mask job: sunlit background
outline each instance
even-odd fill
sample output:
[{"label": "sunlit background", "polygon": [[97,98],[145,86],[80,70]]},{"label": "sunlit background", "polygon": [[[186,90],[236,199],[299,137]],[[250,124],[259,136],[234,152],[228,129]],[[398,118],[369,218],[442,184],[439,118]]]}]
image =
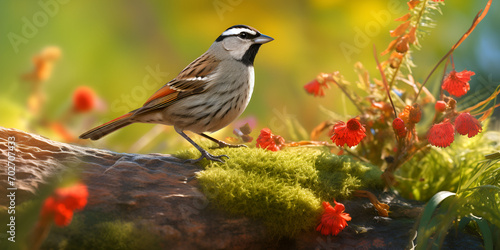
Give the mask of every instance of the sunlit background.
[{"label": "sunlit background", "polygon": [[[384,50],[392,39],[388,32],[399,24],[393,21],[407,12],[406,0],[384,0],[342,1],[338,0],[284,1],[215,0],[205,1],[110,1],[43,0],[39,1],[0,1],[1,58],[0,126],[11,127],[40,134],[55,140],[60,140],[119,151],[148,153],[153,152],[172,153],[188,144],[170,127],[141,124],[132,125],[95,142],[74,140],[78,135],[91,128],[141,106],[150,95],[174,77],[189,63],[203,53],[226,28],[236,24],[250,25],[276,40],[261,47],[255,62],[256,85],[251,102],[241,118],[256,119],[253,136],[263,127],[269,127],[286,138],[290,135],[285,123],[291,120],[297,121],[307,133],[319,123],[330,117],[320,107],[324,107],[346,117],[357,116],[356,111],[336,88],[329,89],[324,98],[315,98],[304,91],[303,86],[321,72],[340,71],[348,81],[355,82],[357,77],[353,70],[354,62],[361,61],[373,76],[377,76],[372,48],[375,44],[379,52]],[[500,5],[494,1],[489,13],[472,34],[453,55],[457,72],[465,69],[477,72],[471,82],[473,93],[485,96],[492,93],[500,79],[500,34],[498,30]],[[446,1],[442,9],[443,15],[434,16],[437,26],[421,40],[422,50],[414,53],[416,80],[422,82],[434,65],[469,27],[476,13],[485,5],[486,1]],[[51,74],[38,82],[31,79],[30,74],[34,68],[34,58],[49,46],[56,46],[59,50],[46,70]],[[88,86],[99,98],[92,110],[76,112],[73,106],[73,94],[79,86]],[[233,125],[213,135],[221,139],[232,135]],[[429,82],[429,88],[433,90],[443,74],[441,69]],[[38,88],[37,97],[32,93]]]}]

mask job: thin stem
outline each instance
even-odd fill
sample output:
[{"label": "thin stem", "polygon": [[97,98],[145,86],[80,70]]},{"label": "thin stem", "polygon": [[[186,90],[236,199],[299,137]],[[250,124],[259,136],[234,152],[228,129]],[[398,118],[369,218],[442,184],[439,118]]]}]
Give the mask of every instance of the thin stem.
[{"label": "thin stem", "polygon": [[292,142],[284,144],[285,147],[290,147],[307,146],[320,146],[335,147],[335,145],[333,144],[329,144],[328,142],[324,141],[300,141],[298,142]]},{"label": "thin stem", "polygon": [[414,102],[414,104],[417,100],[421,92],[425,85],[428,81],[433,73],[435,72],[438,67],[453,51],[453,49],[451,49],[446,55],[441,58],[431,71],[419,88],[419,89],[415,97]]},{"label": "thin stem", "polygon": [[364,112],[355,101],[350,95],[345,88],[344,88],[336,81],[332,78],[327,80],[331,81],[337,85],[341,90],[350,100],[355,106],[362,115]]},{"label": "thin stem", "polygon": [[461,36],[457,43],[455,43],[452,47],[439,61],[434,67],[424,81],[418,91],[415,97],[414,102],[416,102],[420,94],[420,93],[427,82],[430,78],[430,77],[441,63],[449,56],[453,53],[456,48],[466,39],[475,28],[485,16],[487,13],[491,5],[492,0],[489,0],[484,10],[480,10],[474,19],[472,24],[470,28],[466,31],[464,35]]},{"label": "thin stem", "polygon": [[390,88],[394,87],[393,86],[398,73],[403,62],[403,60],[407,52],[405,52],[402,57],[401,61],[396,68],[393,75],[392,76],[391,81],[389,85]]},{"label": "thin stem", "polygon": [[440,100],[443,100],[444,94],[444,92],[442,86],[444,82],[444,79],[446,74],[447,68],[449,61],[450,60],[446,61],[443,72],[443,75],[441,80],[440,91]]},{"label": "thin stem", "polygon": [[387,83],[387,80],[384,73],[382,68],[379,62],[377,55],[376,47],[377,46],[373,45],[373,51],[375,60],[378,68],[381,74],[381,75],[385,89],[386,89],[387,95],[393,108],[394,113],[394,119],[398,118],[397,117],[397,113],[392,99],[390,95],[389,87]]},{"label": "thin stem", "polygon": [[362,161],[367,162],[371,162],[366,158],[361,156],[346,148],[344,149],[343,150],[351,155],[356,158],[357,158]]}]

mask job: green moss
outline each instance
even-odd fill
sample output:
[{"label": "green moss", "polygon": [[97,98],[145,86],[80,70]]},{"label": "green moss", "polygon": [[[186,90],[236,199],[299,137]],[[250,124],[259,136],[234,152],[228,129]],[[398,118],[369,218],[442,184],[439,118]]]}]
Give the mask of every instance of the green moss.
[{"label": "green moss", "polygon": [[150,228],[140,222],[128,221],[123,221],[119,219],[112,219],[117,216],[87,212],[82,212],[76,214],[71,223],[68,227],[61,228],[56,226],[52,227],[49,235],[42,245],[41,249],[147,249],[151,250],[156,249],[161,249],[160,244],[161,240],[159,236],[153,233]]},{"label": "green moss", "polygon": [[[213,207],[237,215],[243,215],[260,220],[277,236],[292,236],[303,230],[312,230],[317,222],[322,210],[321,202],[346,199],[356,189],[374,189],[383,187],[380,179],[381,171],[375,166],[358,162],[347,156],[340,156],[332,155],[321,150],[309,148],[291,148],[278,152],[273,152],[256,148],[224,148],[214,150],[210,153],[218,155],[225,154],[231,157],[225,163],[211,162],[204,160],[199,163],[205,169],[197,174],[200,185]],[[190,158],[197,158],[199,154],[196,150],[189,150],[182,153],[179,157]]]},{"label": "green moss", "polygon": [[86,238],[84,243],[86,249],[94,249],[98,248],[105,249],[159,249],[159,238],[151,234],[151,233],[146,227],[142,228],[144,226],[138,226],[132,222],[125,222],[117,220],[117,221],[104,222],[96,225],[89,238]]}]

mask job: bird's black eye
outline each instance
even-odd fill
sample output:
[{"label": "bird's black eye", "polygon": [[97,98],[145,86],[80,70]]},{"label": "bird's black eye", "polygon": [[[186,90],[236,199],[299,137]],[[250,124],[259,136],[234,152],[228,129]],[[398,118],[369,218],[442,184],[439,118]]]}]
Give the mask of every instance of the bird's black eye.
[{"label": "bird's black eye", "polygon": [[243,32],[239,34],[238,37],[244,39],[246,39],[248,37],[248,33],[244,32]]}]

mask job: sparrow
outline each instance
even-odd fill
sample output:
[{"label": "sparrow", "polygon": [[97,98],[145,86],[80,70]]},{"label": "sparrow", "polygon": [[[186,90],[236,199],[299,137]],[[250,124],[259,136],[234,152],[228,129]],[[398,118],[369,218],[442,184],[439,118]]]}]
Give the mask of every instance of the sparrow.
[{"label": "sparrow", "polygon": [[213,161],[224,162],[223,157],[230,158],[226,155],[212,155],[193,141],[184,131],[191,131],[216,143],[221,147],[240,147],[246,145],[232,145],[209,136],[204,132],[215,132],[225,127],[241,115],[249,103],[254,87],[254,59],[261,45],[274,40],[274,39],[261,33],[254,28],[244,25],[235,25],[225,30],[213,43],[206,52],[192,62],[186,67],[172,80],[167,83],[146,100],[143,106],[81,134],[79,138],[97,140],[114,131],[134,123],[144,123],[161,124],[173,126],[175,131],[201,152],[200,158],[186,160],[187,163],[195,163],[205,158]]}]

